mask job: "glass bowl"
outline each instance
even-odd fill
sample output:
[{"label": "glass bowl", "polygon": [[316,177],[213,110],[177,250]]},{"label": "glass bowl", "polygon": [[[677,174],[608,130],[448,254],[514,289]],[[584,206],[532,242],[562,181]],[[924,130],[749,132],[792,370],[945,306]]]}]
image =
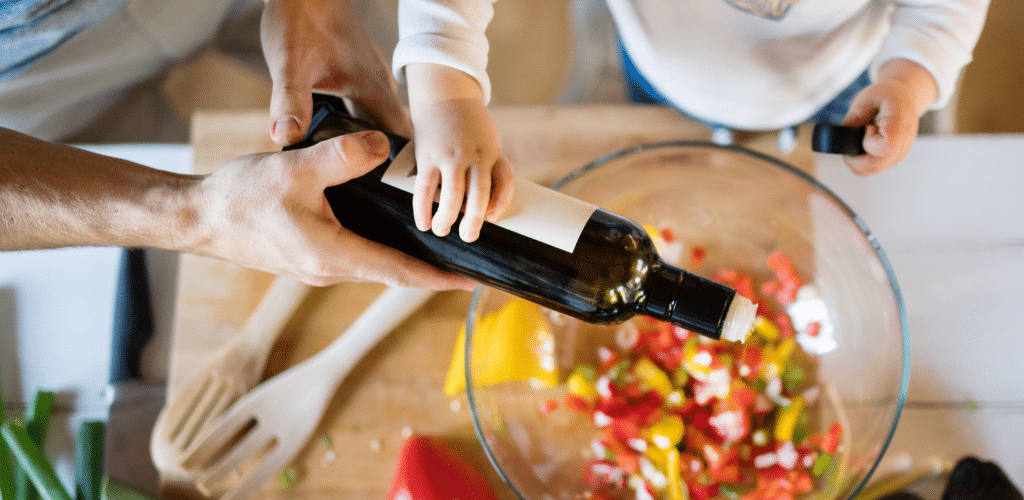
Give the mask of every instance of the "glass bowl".
[{"label": "glass bowl", "polygon": [[[761,307],[758,327],[747,343],[725,345],[639,319],[616,325],[592,325],[538,308],[539,321],[508,315],[515,297],[483,286],[475,291],[466,320],[465,377],[474,426],[488,457],[503,480],[521,499],[680,498],[684,487],[690,498],[854,498],[877,466],[895,431],[908,388],[909,348],[906,316],[896,279],[884,253],[863,222],[834,193],[797,168],[758,152],[703,142],[671,142],[634,147],[597,160],[554,184],[556,189],[639,222],[655,234],[662,256],[690,271],[744,288]],[[523,357],[531,358],[529,371],[494,367]],[[536,331],[512,333],[501,330],[525,325]],[[500,339],[516,339],[517,345],[502,345]]]}]

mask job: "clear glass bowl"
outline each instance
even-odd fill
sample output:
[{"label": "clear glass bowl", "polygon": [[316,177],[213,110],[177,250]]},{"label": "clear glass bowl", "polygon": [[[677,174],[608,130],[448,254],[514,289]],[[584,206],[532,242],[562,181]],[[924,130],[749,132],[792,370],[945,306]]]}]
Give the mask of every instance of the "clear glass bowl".
[{"label": "clear glass bowl", "polygon": [[[799,343],[816,363],[819,399],[809,402],[809,432],[825,432],[832,421],[842,424],[843,440],[826,472],[814,479],[814,491],[798,498],[852,498],[866,483],[892,438],[904,403],[909,379],[909,347],[906,316],[896,279],[884,253],[863,222],[834,193],[803,172],[777,159],[738,147],[724,147],[704,142],[672,142],[635,147],[597,160],[559,181],[554,188],[644,224],[672,228],[677,252],[683,247],[682,267],[708,277],[727,267],[751,275],[758,284],[775,276],[766,263],[769,254],[780,251],[789,257],[802,279],[814,292],[785,309],[795,324],[814,321],[822,327],[815,338],[801,334]],[[475,292],[467,317],[465,352],[467,391],[476,432],[494,468],[520,499],[588,499],[583,465],[596,457],[592,442],[603,435],[590,416],[566,408],[567,377],[580,363],[597,364],[597,345],[622,347],[623,325],[591,325],[547,312],[553,343],[546,346],[556,366],[558,385],[551,387],[532,379],[476,382],[474,361],[487,353],[474,353],[474,337],[481,319],[514,299],[504,292],[482,287]],[[689,248],[705,249],[706,257],[695,269],[689,266]]]}]

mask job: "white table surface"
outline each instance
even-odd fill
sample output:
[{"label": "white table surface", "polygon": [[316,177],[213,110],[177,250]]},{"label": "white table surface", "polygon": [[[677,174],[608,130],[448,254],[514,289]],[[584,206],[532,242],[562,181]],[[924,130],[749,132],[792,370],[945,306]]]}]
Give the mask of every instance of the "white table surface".
[{"label": "white table surface", "polygon": [[895,460],[921,460],[933,455],[955,461],[968,453],[997,462],[1020,489],[1024,486],[1024,307],[1021,303],[1024,275],[1024,136],[986,136],[920,137],[903,163],[888,171],[868,178],[854,176],[836,157],[818,156],[818,178],[833,190],[864,220],[890,259],[905,302],[911,338],[911,369],[907,405],[881,469],[890,468]]},{"label": "white table surface", "polygon": [[[108,406],[104,395],[109,376],[114,296],[121,249],[96,247],[23,252],[0,252],[0,373],[5,414],[18,417],[39,388],[56,392],[56,409],[47,442],[46,454],[53,461],[59,476],[67,487],[73,485],[73,441],[80,423],[85,420],[106,420]],[[144,352],[143,375],[149,381],[166,380],[177,269],[177,254],[151,250],[147,253],[154,306],[154,338]],[[155,168],[183,173],[192,171],[192,149],[186,145],[113,145],[81,147],[106,155],[122,158]]]}]

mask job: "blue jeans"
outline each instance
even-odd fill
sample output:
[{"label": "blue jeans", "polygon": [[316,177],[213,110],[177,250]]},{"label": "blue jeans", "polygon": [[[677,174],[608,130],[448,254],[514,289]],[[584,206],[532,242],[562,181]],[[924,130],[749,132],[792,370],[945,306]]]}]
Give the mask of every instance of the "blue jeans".
[{"label": "blue jeans", "polygon": [[[623,69],[628,95],[633,102],[648,104],[666,104],[672,106],[685,115],[704,123],[712,129],[727,128],[725,125],[705,120],[691,115],[668,101],[637,69],[626,52],[620,40],[619,46]],[[810,118],[809,121],[819,123],[840,124],[848,111],[851,102],[858,92],[870,84],[870,79],[866,69],[856,80]]]}]

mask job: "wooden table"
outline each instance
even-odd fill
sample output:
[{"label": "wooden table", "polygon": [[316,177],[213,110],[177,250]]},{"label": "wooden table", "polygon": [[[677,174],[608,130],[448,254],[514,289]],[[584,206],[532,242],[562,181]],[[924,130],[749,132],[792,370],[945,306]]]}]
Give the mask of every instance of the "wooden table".
[{"label": "wooden table", "polygon": [[[312,440],[293,464],[299,479],[287,489],[267,483],[260,498],[315,498],[381,499],[388,492],[403,436],[411,432],[441,437],[487,476],[500,498],[514,498],[492,469],[475,437],[465,397],[448,398],[441,390],[470,295],[464,291],[438,294],[367,355],[352,372],[331,403],[316,435],[330,437],[331,451],[323,438]],[[502,133],[505,154],[521,177],[547,184],[599,157],[629,146],[659,141],[709,138],[707,129],[663,107],[608,105],[580,107],[542,107],[495,109],[495,116]],[[181,259],[169,377],[169,394],[173,395],[219,346],[229,339],[255,307],[272,276],[209,258],[185,255]],[[314,291],[288,325],[273,351],[268,376],[307,358],[335,339],[383,287],[376,284],[342,284]],[[209,173],[232,158],[251,153],[278,149],[267,137],[267,115],[263,112],[200,113],[192,123],[196,173]],[[796,151],[783,159],[805,169],[814,164],[808,145],[809,131],[803,131]],[[747,137],[744,145],[778,156],[773,135]]]}]

